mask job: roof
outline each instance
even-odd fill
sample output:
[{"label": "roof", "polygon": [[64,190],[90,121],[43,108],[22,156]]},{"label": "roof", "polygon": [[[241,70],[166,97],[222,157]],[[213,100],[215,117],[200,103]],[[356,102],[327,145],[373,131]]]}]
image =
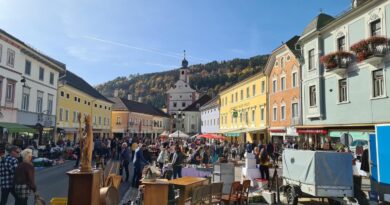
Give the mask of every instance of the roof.
[{"label": "roof", "polygon": [[66,73],[61,76],[60,75],[61,80],[65,80],[65,82],[66,84],[71,86],[76,89],[81,91],[93,97],[106,102],[113,103],[113,102],[109,100],[101,94],[94,88],[83,79],[75,74],[69,71],[66,72]]},{"label": "roof", "polygon": [[219,96],[217,95],[202,106],[201,105],[200,110],[204,110],[217,106],[219,106]]},{"label": "roof", "polygon": [[285,44],[297,58],[299,58],[301,54],[300,50],[297,49],[296,46],[297,43],[300,37],[300,36],[295,35],[294,37],[293,37],[285,43]]},{"label": "roof", "polygon": [[304,36],[312,32],[312,31],[316,31],[322,28],[329,23],[335,19],[335,18],[327,14],[323,13],[321,13],[308,24],[304,30],[301,36],[303,37]]},{"label": "roof", "polygon": [[[228,90],[244,83],[248,80],[254,78],[261,76],[263,76],[265,71],[264,68],[263,70],[257,71],[241,80],[237,81],[236,83],[232,84],[227,87],[223,89],[219,92],[219,95],[224,92]],[[273,55],[269,55],[268,58],[269,58]],[[268,63],[268,60],[267,61]]]},{"label": "roof", "polygon": [[[34,52],[43,57],[48,61],[61,68],[65,70],[66,69],[66,65],[65,64],[54,59],[38,51],[25,43],[17,38],[13,36],[5,31],[1,29],[0,28],[0,33],[3,34],[8,37]],[[23,49],[22,50],[22,51],[30,55],[35,55],[30,52],[30,51]]]},{"label": "roof", "polygon": [[184,111],[199,111],[199,108],[205,104],[212,99],[211,98],[211,97],[207,95],[203,95],[202,97],[197,100],[193,103],[183,110]]},{"label": "roof", "polygon": [[129,99],[114,97],[116,98],[110,98],[114,103],[113,108],[111,108],[115,111],[116,110],[127,110],[131,112],[133,112],[151,115],[156,116],[166,117],[169,118],[170,116],[166,113],[159,109],[151,105],[142,103],[136,101],[128,100]]}]

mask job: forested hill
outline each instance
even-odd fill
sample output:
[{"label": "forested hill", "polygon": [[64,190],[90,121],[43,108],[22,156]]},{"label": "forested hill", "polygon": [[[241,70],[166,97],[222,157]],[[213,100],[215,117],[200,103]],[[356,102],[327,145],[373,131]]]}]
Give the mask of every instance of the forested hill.
[{"label": "forested hill", "polygon": [[[227,61],[223,61],[219,62],[215,61],[205,64],[200,64],[189,66],[191,75],[190,80],[191,87],[203,93],[207,93],[211,96],[218,94],[223,89],[247,77],[252,74],[263,70],[268,59],[268,55],[260,55],[245,59],[235,59]],[[119,96],[124,97],[131,93],[135,99],[142,96],[143,102],[154,105],[155,107],[162,108],[166,102],[166,96],[165,92],[179,79],[179,72],[177,68],[169,71],[139,75],[131,75],[127,77],[118,77],[115,79],[100,85],[96,86],[97,90],[106,96],[112,96],[115,89],[119,89]]]}]

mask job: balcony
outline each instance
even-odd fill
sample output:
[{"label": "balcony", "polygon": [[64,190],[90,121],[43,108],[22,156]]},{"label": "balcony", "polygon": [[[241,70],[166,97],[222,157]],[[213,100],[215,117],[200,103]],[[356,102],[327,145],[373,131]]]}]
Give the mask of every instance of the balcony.
[{"label": "balcony", "polygon": [[358,62],[365,62],[372,65],[377,65],[383,61],[384,56],[388,53],[389,49],[389,39],[385,37],[375,36],[374,36],[367,39],[361,41],[351,46],[351,50],[355,52]]},{"label": "balcony", "polygon": [[344,75],[347,70],[348,67],[352,61],[353,57],[353,54],[349,52],[341,51],[336,51],[338,52],[331,53],[321,57],[320,61],[324,66],[325,67],[327,72],[334,73],[340,75]]},{"label": "balcony", "polygon": [[291,126],[296,126],[301,124],[301,119],[298,115],[297,117],[292,117],[291,120]]}]

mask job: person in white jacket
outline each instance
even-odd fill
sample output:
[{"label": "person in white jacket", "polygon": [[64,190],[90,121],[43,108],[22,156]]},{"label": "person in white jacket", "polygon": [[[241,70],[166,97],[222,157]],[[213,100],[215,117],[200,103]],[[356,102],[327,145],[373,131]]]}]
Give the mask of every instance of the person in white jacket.
[{"label": "person in white jacket", "polygon": [[163,147],[162,145],[161,150],[157,159],[157,161],[160,169],[161,171],[163,167],[166,161],[167,162],[169,159],[169,154],[165,147]]}]

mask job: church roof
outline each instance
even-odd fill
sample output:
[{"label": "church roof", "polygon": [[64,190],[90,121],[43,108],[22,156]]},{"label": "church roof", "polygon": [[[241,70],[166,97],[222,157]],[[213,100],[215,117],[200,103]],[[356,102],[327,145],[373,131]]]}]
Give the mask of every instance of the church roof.
[{"label": "church roof", "polygon": [[202,97],[197,100],[193,103],[183,110],[184,111],[199,111],[201,106],[202,106],[211,100],[211,97],[207,95],[203,95]]}]

